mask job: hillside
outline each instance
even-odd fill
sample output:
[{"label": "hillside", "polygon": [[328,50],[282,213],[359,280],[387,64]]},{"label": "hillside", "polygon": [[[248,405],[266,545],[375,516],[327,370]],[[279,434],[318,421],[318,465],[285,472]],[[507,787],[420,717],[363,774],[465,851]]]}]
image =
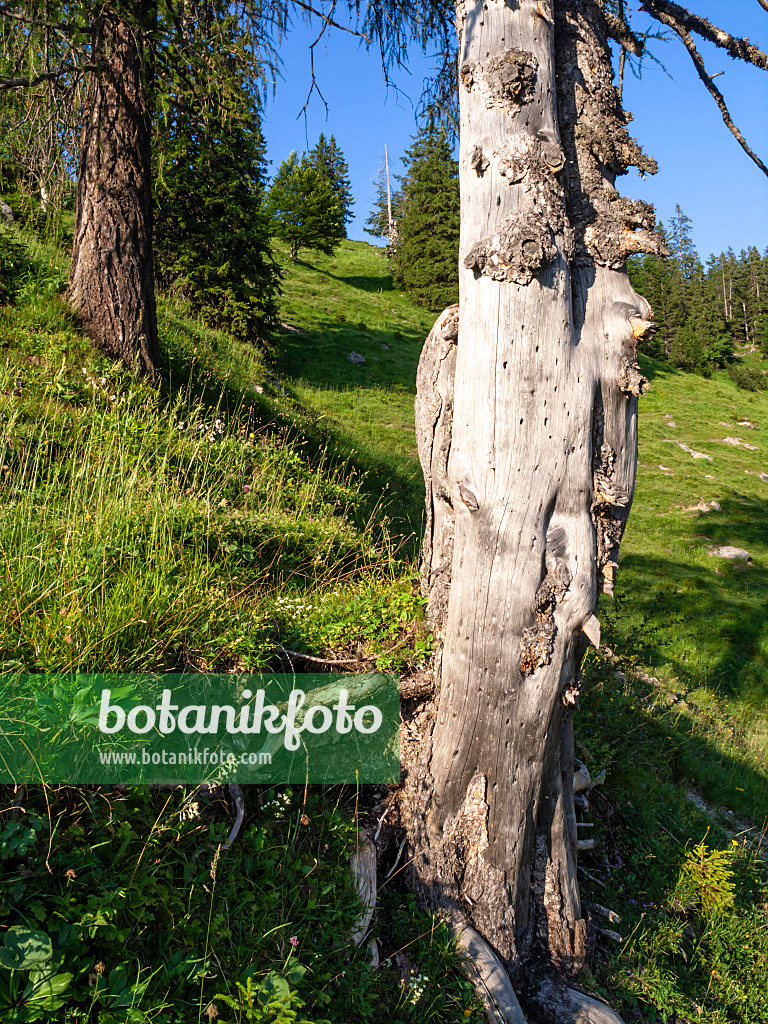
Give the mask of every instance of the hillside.
[{"label": "hillside", "polygon": [[[281,648],[331,658],[354,657],[405,673],[425,662],[431,648],[416,576],[423,496],[413,428],[414,370],[432,318],[393,288],[382,251],[364,243],[345,242],[334,256],[282,261],[281,329],[267,355],[216,332],[169,300],[160,308],[166,382],[160,392],[127,380],[89,347],[60,302],[66,264],[61,254],[33,245],[33,263],[19,277],[14,303],[0,308],[0,547],[1,663],[33,671],[256,670],[280,663]],[[768,561],[767,394],[741,392],[723,372],[707,380],[646,360],[642,366],[653,387],[641,404],[638,484],[613,601],[601,600],[605,648],[587,659],[578,725],[579,751],[592,777],[586,823],[596,848],[581,856],[583,896],[620,913],[622,943],[602,935],[594,973],[579,980],[607,996],[629,1020],[765,1021],[768,1017],[768,879],[757,848],[768,814],[768,654],[765,604]],[[115,800],[125,841],[115,861],[115,893],[139,885],[142,894],[133,908],[102,886],[104,821],[66,792],[49,797],[62,822],[54,844],[43,799],[24,849],[41,869],[30,879],[20,867],[17,819],[0,829],[5,891],[0,920],[25,902],[50,932],[62,914],[71,932],[55,940],[83,1002],[95,956],[113,969],[129,936],[143,936],[124,966],[153,984],[134,997],[161,1022],[187,1021],[182,1003],[200,1015],[226,983],[281,975],[314,1021],[393,1020],[454,1022],[483,1019],[444,934],[393,881],[384,894],[376,930],[384,965],[376,972],[343,943],[355,911],[346,880],[360,793],[311,794],[250,793],[247,837],[206,880],[213,847],[229,832],[229,812],[220,802],[190,818],[179,804],[141,795],[136,816]],[[173,879],[183,876],[198,894],[185,908],[173,901]],[[752,561],[728,561],[709,552],[720,544],[747,548]],[[208,953],[211,914],[223,930],[215,970]],[[150,839],[163,877],[138,870]],[[158,923],[163,900],[174,909],[173,941]],[[404,947],[417,986],[401,979]],[[69,867],[79,876],[77,898],[69,897]],[[230,906],[251,906],[243,918],[230,917]],[[49,838],[58,882],[48,876]],[[347,361],[352,350],[366,358],[362,366]],[[304,969],[290,974],[291,955]]]}]

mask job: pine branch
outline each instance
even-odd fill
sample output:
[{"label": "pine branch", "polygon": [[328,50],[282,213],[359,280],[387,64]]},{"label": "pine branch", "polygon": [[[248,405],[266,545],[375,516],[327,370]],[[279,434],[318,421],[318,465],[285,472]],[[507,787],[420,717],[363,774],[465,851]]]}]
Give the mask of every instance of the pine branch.
[{"label": "pine branch", "polygon": [[723,96],[715,85],[712,78],[706,70],[703,60],[686,28],[674,15],[666,9],[672,7],[683,10],[665,0],[644,0],[641,9],[672,29],[680,38],[688,51],[700,78],[720,109],[724,122],[744,150],[761,170],[768,176],[768,168],[752,150],[733,121],[728,110]]},{"label": "pine branch", "polygon": [[47,28],[60,33],[79,33],[87,35],[91,32],[91,26],[74,22],[58,22],[49,20],[45,18],[39,18],[31,14],[24,13],[14,9],[15,5],[0,3],[0,17],[11,19],[33,27]]},{"label": "pine branch", "polygon": [[361,31],[347,26],[344,26],[337,22],[329,15],[324,14],[302,0],[292,0],[292,2],[306,12],[319,18],[325,23],[326,27],[330,26],[352,34],[363,40],[369,45],[371,40]]},{"label": "pine branch", "polygon": [[[735,37],[714,25],[704,18],[694,14],[670,0],[643,0],[640,5],[640,9],[673,28],[680,36],[680,28],[689,33],[693,32],[717,46],[726,50],[733,59],[740,59],[764,70],[768,70],[768,56],[755,46],[746,38]],[[768,10],[768,0],[759,0],[762,6]]]},{"label": "pine branch", "polygon": [[639,58],[643,55],[645,48],[643,40],[633,33],[622,14],[618,16],[613,15],[608,12],[604,12],[608,36],[622,47],[622,51],[628,51]]},{"label": "pine branch", "polygon": [[19,88],[33,87],[47,81],[55,82],[62,77],[72,72],[76,72],[81,74],[87,71],[93,71],[97,70],[95,65],[88,64],[80,66],[72,64],[73,65],[67,65],[55,71],[45,72],[31,78],[27,77],[20,77],[0,80],[0,90],[5,90]]}]

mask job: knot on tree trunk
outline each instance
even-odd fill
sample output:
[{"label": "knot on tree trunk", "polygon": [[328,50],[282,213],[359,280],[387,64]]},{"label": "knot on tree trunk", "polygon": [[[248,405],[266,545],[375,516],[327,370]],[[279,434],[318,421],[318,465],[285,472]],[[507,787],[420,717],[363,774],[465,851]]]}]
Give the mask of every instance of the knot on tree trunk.
[{"label": "knot on tree trunk", "polygon": [[557,601],[564,596],[568,588],[567,568],[561,561],[554,570],[547,573],[537,591],[534,602],[534,610],[537,621],[534,626],[524,629],[522,633],[521,646],[520,671],[524,677],[530,675],[543,665],[549,664],[553,653],[556,630],[554,615]]},{"label": "knot on tree trunk", "polygon": [[465,61],[460,70],[459,77],[464,88],[468,90],[475,88],[481,92],[488,108],[499,107],[511,114],[516,113],[519,108],[533,99],[538,69],[538,62],[532,53],[514,48],[509,48],[483,62]]},{"label": "knot on tree trunk", "polygon": [[[495,152],[497,171],[512,185],[528,179],[535,183],[546,183],[550,176],[562,170],[565,162],[564,152],[558,142],[552,139],[537,137],[532,139],[519,136],[505,143],[504,147]],[[557,198],[561,205],[563,197],[562,189],[557,185],[549,184],[548,188],[557,190]]]},{"label": "knot on tree trunk", "polygon": [[554,261],[558,252],[552,225],[546,214],[535,208],[523,215],[508,217],[501,222],[493,235],[474,244],[464,259],[463,266],[497,281],[507,281],[522,285],[530,283],[537,272]]},{"label": "knot on tree trunk", "polygon": [[[615,454],[610,445],[594,443],[593,487],[594,491],[591,513],[596,532],[597,548],[597,569],[603,592],[612,595],[614,587],[615,571],[618,565],[618,552],[624,526],[625,515],[623,511],[629,502],[629,497],[621,485],[612,479],[614,468]],[[602,437],[604,427],[602,410],[596,413],[593,431],[593,442]]]},{"label": "knot on tree trunk", "polygon": [[605,198],[601,198],[596,217],[584,228],[583,239],[596,263],[615,269],[623,269],[628,255],[651,252],[661,255],[668,255],[668,251],[662,239],[655,231],[655,218],[653,208],[643,201],[630,199],[619,195],[617,191],[605,191]]},{"label": "knot on tree trunk", "polygon": [[617,382],[618,387],[624,394],[638,396],[644,395],[648,390],[650,386],[648,380],[643,375],[637,362],[625,358],[622,363]]}]

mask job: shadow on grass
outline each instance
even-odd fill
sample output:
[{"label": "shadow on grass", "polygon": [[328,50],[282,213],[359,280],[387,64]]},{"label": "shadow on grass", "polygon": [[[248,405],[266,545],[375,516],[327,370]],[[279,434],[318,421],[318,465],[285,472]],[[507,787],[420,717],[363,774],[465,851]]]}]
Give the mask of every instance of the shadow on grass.
[{"label": "shadow on grass", "polygon": [[[768,606],[764,600],[768,588],[768,570],[759,563],[730,562],[713,557],[711,567],[677,563],[661,558],[641,557],[629,554],[622,561],[623,580],[618,589],[619,601],[624,594],[629,618],[642,621],[646,635],[644,659],[648,665],[665,667],[690,686],[703,686],[717,693],[763,704],[768,696]],[[710,657],[706,671],[688,665],[691,650]],[[708,538],[717,533],[727,536],[727,529],[715,530],[708,524]],[[707,541],[699,537],[695,542],[706,551]]]},{"label": "shadow on grass", "polygon": [[328,277],[355,288],[376,294],[386,292],[395,291],[392,274],[374,275],[376,276],[356,275],[345,276],[333,274],[328,270],[316,266],[306,261],[298,259],[294,263],[318,274]]},{"label": "shadow on grass", "polygon": [[[401,557],[415,558],[420,545],[424,507],[424,486],[418,461],[407,460],[372,443],[362,444],[324,417],[302,406],[293,388],[283,380],[274,380],[274,387],[282,401],[280,407],[266,395],[257,391],[257,381],[249,378],[247,356],[239,360],[236,344],[229,360],[229,372],[222,375],[213,365],[209,366],[194,351],[195,334],[187,320],[168,317],[177,336],[174,341],[164,344],[161,392],[169,402],[182,397],[185,402],[220,408],[228,418],[238,417],[248,430],[260,430],[294,443],[313,466],[322,464],[341,469],[345,474],[354,470],[358,478],[360,500],[351,513],[355,525],[362,530],[369,524],[381,523],[384,516],[389,517],[388,528],[396,543],[402,545]],[[294,356],[298,356],[302,335],[289,338]],[[357,368],[347,362],[347,387],[357,386],[349,371]],[[279,352],[272,354],[272,363],[284,373]]]},{"label": "shadow on grass", "polygon": [[[278,335],[271,351],[271,360],[275,370],[291,378],[322,387],[368,389],[395,388],[415,393],[416,369],[425,337],[424,333],[406,328],[372,329],[346,321],[326,320],[317,329]],[[347,359],[353,351],[365,357],[366,363],[358,366]]]},{"label": "shadow on grass", "polygon": [[640,352],[639,355],[639,364],[642,372],[651,384],[656,379],[681,375],[685,372],[675,368],[668,364],[655,359]]}]

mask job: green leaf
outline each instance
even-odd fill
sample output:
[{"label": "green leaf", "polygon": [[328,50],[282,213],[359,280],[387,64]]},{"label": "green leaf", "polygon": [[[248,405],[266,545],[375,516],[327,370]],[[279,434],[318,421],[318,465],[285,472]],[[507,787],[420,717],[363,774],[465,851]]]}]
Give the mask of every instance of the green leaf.
[{"label": "green leaf", "polygon": [[26,1003],[40,1010],[52,1011],[61,1007],[65,1000],[61,997],[69,990],[73,976],[73,973],[65,973],[53,976],[49,976],[45,971],[35,970],[30,973],[30,980],[25,990],[24,997]]},{"label": "green leaf", "polygon": [[46,933],[23,926],[12,926],[5,935],[3,948],[0,948],[0,965],[12,970],[29,970],[44,964],[51,960],[53,954],[51,941]]}]

